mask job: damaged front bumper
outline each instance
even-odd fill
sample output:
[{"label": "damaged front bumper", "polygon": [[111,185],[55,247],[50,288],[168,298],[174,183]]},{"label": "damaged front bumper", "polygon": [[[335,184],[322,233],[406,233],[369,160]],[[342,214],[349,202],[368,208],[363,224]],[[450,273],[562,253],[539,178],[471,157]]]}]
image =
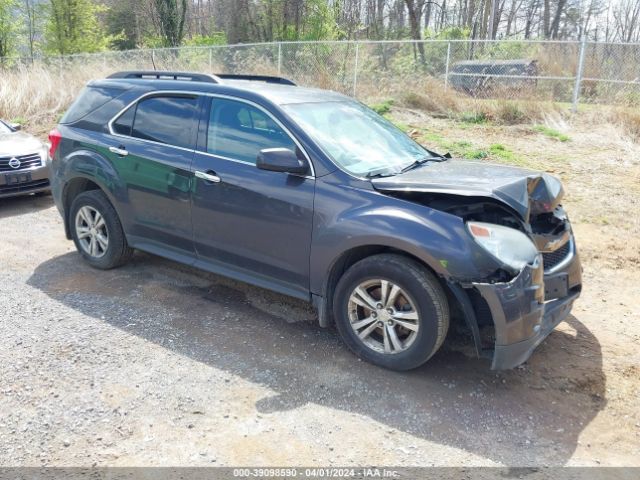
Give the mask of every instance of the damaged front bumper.
[{"label": "damaged front bumper", "polygon": [[482,296],[490,311],[495,331],[495,344],[492,357],[492,369],[506,369],[513,368],[523,363],[530,357],[534,350],[549,334],[556,326],[568,316],[575,300],[579,297],[581,289],[581,264],[572,237],[569,246],[569,253],[564,261],[553,268],[545,271],[541,254],[533,265],[526,266],[514,279],[507,283],[472,283],[473,288]]}]

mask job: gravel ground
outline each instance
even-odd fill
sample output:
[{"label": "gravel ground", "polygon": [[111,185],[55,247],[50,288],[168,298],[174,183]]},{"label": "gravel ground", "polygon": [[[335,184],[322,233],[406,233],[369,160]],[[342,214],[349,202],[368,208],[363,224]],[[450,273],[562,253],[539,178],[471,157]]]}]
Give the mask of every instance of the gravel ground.
[{"label": "gravel ground", "polygon": [[426,366],[408,373],[392,373],[359,361],[342,346],[335,331],[318,328],[312,310],[296,301],[138,252],[126,267],[102,273],[86,266],[64,236],[61,222],[50,196],[2,200],[0,209],[0,466],[127,466],[158,465],[224,466],[349,465],[443,466],[500,465],[640,465],[640,327],[638,307],[632,296],[640,279],[636,263],[619,269],[597,260],[592,223],[577,224],[578,240],[584,244],[586,290],[571,317],[554,331],[525,366],[506,372],[490,372],[488,362],[469,357],[453,338]]}]

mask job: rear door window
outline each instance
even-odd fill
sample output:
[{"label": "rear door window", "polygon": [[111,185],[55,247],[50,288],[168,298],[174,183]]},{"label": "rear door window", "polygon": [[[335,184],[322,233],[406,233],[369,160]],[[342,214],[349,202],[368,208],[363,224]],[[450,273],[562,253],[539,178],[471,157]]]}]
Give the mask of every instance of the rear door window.
[{"label": "rear door window", "polygon": [[[193,148],[192,138],[197,126],[196,122],[198,107],[198,98],[183,96],[158,96],[141,100],[137,105],[131,133],[132,137],[180,147]],[[126,129],[126,119],[123,119],[123,128]]]},{"label": "rear door window", "polygon": [[218,156],[252,163],[256,163],[258,153],[263,149],[272,148],[287,148],[295,152],[296,144],[290,136],[268,115],[259,109],[243,102],[233,100],[214,98],[212,101],[207,136],[207,152]]}]

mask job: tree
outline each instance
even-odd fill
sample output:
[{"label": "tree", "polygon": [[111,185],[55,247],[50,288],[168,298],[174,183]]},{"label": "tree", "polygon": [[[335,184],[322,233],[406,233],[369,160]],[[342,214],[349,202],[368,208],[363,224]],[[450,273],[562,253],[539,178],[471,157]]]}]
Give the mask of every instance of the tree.
[{"label": "tree", "polygon": [[559,28],[560,24],[560,20],[562,16],[564,8],[565,8],[568,0],[558,0],[555,14],[549,33],[552,39],[558,39]]},{"label": "tree", "polygon": [[[412,38],[419,41],[422,40],[422,36],[421,21],[425,0],[405,0],[406,5],[409,13],[409,18]],[[418,42],[417,45],[421,60],[423,64],[426,63],[424,47],[423,42]]]},{"label": "tree", "polygon": [[16,44],[16,37],[19,30],[19,25],[16,16],[16,12],[18,5],[16,0],[0,0],[0,58],[4,59],[6,57],[13,54]]},{"label": "tree", "polygon": [[175,47],[180,46],[185,34],[185,21],[187,13],[187,0],[153,0],[154,20],[165,47]]},{"label": "tree", "polygon": [[108,34],[116,37],[113,43],[113,47],[120,50],[125,50],[138,48],[144,45],[144,40],[145,34],[152,35],[153,27],[150,18],[147,2],[133,2],[130,0],[107,0],[108,11],[103,18]]},{"label": "tree", "polygon": [[550,34],[551,9],[551,4],[550,0],[544,0],[543,19],[543,32],[544,38],[549,38]]},{"label": "tree", "polygon": [[25,26],[26,46],[30,56],[33,60],[44,26],[44,22],[46,18],[45,5],[34,0],[23,0],[23,2],[21,10]]},{"label": "tree", "polygon": [[[640,0],[448,0],[0,0],[0,53],[36,55],[44,36],[45,50],[50,53],[71,53],[101,50],[106,48],[131,49],[142,47],[175,47],[186,44],[199,45],[308,40],[372,39],[408,39],[439,38],[452,30],[469,32],[472,39],[485,38],[513,38],[577,39],[584,35],[596,39],[631,41],[640,39]],[[426,47],[417,41],[413,50],[415,59],[425,63]]]},{"label": "tree", "polygon": [[622,0],[612,10],[614,20],[615,36],[619,41],[628,42],[636,42],[640,40],[640,1],[636,0]]},{"label": "tree", "polygon": [[89,0],[50,0],[49,11],[49,17],[46,28],[46,50],[51,53],[57,53],[62,55],[86,52],[95,52],[107,49],[114,38],[106,34],[104,28],[98,19],[98,15],[106,10],[104,6],[94,4]]}]

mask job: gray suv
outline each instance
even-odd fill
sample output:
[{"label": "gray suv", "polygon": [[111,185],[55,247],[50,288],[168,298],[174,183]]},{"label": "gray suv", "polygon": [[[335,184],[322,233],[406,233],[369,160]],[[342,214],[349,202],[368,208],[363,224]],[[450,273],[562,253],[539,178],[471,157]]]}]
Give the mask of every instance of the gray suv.
[{"label": "gray suv", "polygon": [[527,360],[537,345],[568,315],[581,290],[581,268],[570,224],[561,204],[564,189],[553,176],[517,168],[451,159],[421,146],[383,118],[355,100],[333,92],[299,87],[280,77],[159,72],[122,72],[89,84],[50,135],[52,158],[52,190],[68,236],[89,265],[106,270],[122,264],[138,249],[308,301],[316,306],[321,326],[335,325],[348,348],[364,359],[389,369],[406,370],[422,365],[439,350],[453,321],[465,328],[478,356],[490,358],[495,369],[511,368]]}]

